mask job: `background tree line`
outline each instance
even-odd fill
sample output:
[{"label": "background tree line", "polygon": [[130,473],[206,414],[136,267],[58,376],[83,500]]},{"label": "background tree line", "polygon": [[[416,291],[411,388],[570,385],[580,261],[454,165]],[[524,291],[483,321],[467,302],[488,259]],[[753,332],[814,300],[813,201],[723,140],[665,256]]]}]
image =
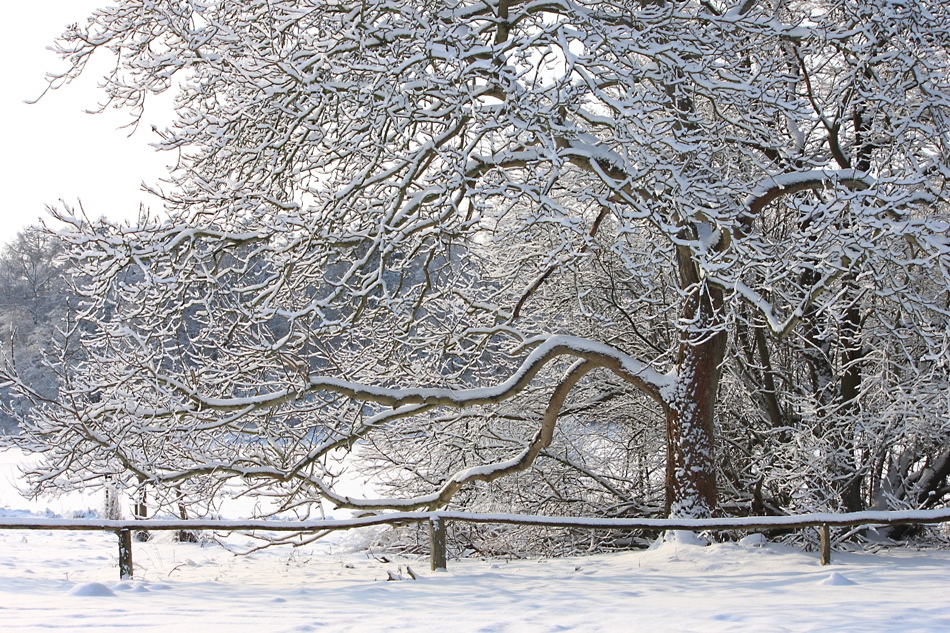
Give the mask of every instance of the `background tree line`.
[{"label": "background tree line", "polygon": [[[46,363],[46,354],[54,352],[56,340],[65,327],[71,300],[76,300],[68,286],[62,258],[64,246],[56,236],[37,227],[21,230],[15,238],[3,246],[0,252],[0,330],[7,359],[16,365],[19,374],[43,397],[52,399],[57,396],[59,379],[54,368],[55,358]],[[6,386],[0,389],[5,407],[0,410],[0,429],[4,435],[14,434],[18,428],[16,418],[23,415],[30,405],[26,399],[19,397]]]}]

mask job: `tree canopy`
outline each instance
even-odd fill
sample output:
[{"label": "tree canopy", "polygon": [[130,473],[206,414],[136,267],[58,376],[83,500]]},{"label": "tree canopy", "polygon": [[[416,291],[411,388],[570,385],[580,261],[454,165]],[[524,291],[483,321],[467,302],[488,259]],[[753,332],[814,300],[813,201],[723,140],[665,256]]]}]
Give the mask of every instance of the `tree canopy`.
[{"label": "tree canopy", "polygon": [[[142,117],[152,94],[175,90],[177,117],[158,144],[176,158],[166,183],[156,186],[167,212],[127,227],[59,213],[83,305],[75,327],[85,352],[68,370],[57,401],[33,408],[22,442],[46,456],[32,476],[37,489],[76,486],[118,475],[198,499],[233,481],[302,509],[322,498],[341,508],[439,508],[478,483],[534,468],[562,500],[570,478],[545,478],[540,455],[634,511],[629,481],[662,495],[666,513],[703,517],[737,499],[751,499],[751,511],[785,511],[803,503],[827,507],[936,503],[948,493],[948,354],[950,350],[950,247],[946,190],[950,167],[950,6],[939,0],[689,1],[249,0],[221,2],[119,0],[63,34],[56,47],[72,69],[50,81],[55,89],[79,75],[91,55],[113,54],[116,68],[103,82],[107,103]],[[371,470],[387,474],[391,499],[359,499],[335,492],[333,455],[362,445]]]}]

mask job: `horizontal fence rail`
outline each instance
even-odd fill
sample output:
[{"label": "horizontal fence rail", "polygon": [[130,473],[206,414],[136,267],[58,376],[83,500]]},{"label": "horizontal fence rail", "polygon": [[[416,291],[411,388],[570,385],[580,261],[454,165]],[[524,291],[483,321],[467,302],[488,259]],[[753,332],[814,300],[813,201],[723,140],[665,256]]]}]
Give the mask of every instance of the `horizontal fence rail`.
[{"label": "horizontal fence rail", "polygon": [[427,522],[430,536],[430,562],[433,570],[446,568],[445,527],[449,521],[476,523],[526,525],[530,526],[609,530],[622,529],[701,531],[724,531],[819,527],[821,540],[821,564],[830,562],[830,527],[881,526],[911,524],[936,524],[950,521],[950,508],[943,509],[882,512],[869,511],[843,514],[821,513],[787,516],[765,516],[699,519],[593,518],[441,511],[437,512],[399,512],[336,520],[281,521],[275,520],[129,520],[69,519],[34,517],[0,517],[0,529],[95,531],[113,531],[119,536],[119,565],[121,578],[131,578],[133,571],[131,537],[132,531],[223,531],[326,532],[389,524],[396,526]]}]

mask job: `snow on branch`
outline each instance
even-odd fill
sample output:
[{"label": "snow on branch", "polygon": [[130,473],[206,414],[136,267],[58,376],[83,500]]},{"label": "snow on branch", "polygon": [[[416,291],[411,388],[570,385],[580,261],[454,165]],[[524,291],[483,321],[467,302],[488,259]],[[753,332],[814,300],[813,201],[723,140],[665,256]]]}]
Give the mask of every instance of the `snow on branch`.
[{"label": "snow on branch", "polygon": [[874,186],[875,182],[873,178],[862,172],[852,169],[845,170],[817,170],[779,174],[768,177],[752,190],[745,203],[752,218],[758,215],[767,205],[781,197],[788,194],[806,190],[820,188],[829,183],[836,183],[846,187],[858,190],[868,189]]},{"label": "snow on branch", "polygon": [[419,404],[459,408],[498,403],[508,399],[525,388],[545,365],[555,358],[564,355],[582,358],[609,369],[659,402],[664,402],[664,393],[676,384],[675,374],[662,374],[645,363],[604,344],[572,336],[554,336],[529,340],[524,346],[537,346],[508,380],[496,386],[470,389],[427,388],[394,388],[376,387],[326,376],[311,376],[305,388],[300,390],[288,389],[255,396],[224,398],[208,397],[168,376],[160,379],[196,403],[199,407],[221,411],[240,410],[252,405],[255,409],[274,407],[299,398],[308,392],[327,391],[336,393],[357,401],[370,402],[396,407],[412,404]]}]

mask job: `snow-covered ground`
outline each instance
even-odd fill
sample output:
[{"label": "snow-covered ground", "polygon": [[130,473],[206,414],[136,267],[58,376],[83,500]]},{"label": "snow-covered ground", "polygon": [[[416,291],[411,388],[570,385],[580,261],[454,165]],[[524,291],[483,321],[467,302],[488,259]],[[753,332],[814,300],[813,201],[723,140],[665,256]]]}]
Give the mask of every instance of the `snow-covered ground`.
[{"label": "snow-covered ground", "polygon": [[[0,631],[88,631],[123,630],[184,632],[397,631],[505,632],[604,631],[950,631],[950,551],[893,549],[870,553],[835,553],[833,565],[821,567],[815,554],[776,544],[718,544],[705,547],[684,542],[664,543],[650,550],[567,559],[515,560],[450,560],[448,572],[429,572],[426,559],[395,559],[353,550],[345,544],[353,535],[296,549],[282,547],[238,557],[216,544],[180,544],[165,532],[149,543],[133,543],[135,579],[119,582],[116,537],[109,533],[0,530]],[[27,503],[4,493],[0,515],[28,514]],[[248,545],[247,536],[232,536],[228,541],[236,547]],[[387,582],[389,572],[406,580]],[[420,578],[409,580],[407,564]]]},{"label": "snow-covered ground", "polygon": [[[217,545],[177,544],[160,535],[156,542],[134,544],[135,581],[118,581],[116,537],[110,534],[2,531],[0,535],[0,630],[19,631],[132,629],[169,632],[356,631],[469,631],[473,632],[598,631],[950,631],[950,552],[897,550],[870,554],[837,554],[831,567],[819,567],[816,555],[781,546],[664,544],[653,550],[567,559],[450,561],[448,572],[429,573],[425,559],[385,562],[363,553],[341,552],[341,546],[271,549],[238,558]],[[387,582],[387,571],[405,577],[404,581]],[[421,577],[408,580],[406,563]]]}]

